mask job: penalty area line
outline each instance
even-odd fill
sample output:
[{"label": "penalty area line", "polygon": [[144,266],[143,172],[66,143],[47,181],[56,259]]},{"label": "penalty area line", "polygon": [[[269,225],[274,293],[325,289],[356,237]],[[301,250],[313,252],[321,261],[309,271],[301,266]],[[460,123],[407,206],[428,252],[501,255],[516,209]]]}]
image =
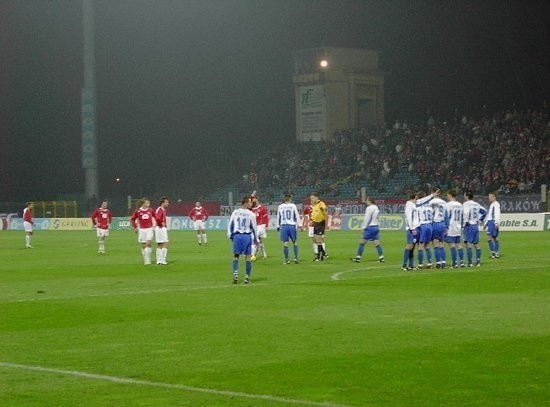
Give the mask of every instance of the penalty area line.
[{"label": "penalty area line", "polygon": [[29,365],[25,365],[5,362],[0,362],[0,367],[37,372],[48,373],[69,376],[94,380],[100,380],[120,384],[152,387],[169,389],[220,396],[235,397],[260,400],[290,404],[308,406],[331,407],[349,407],[349,406],[327,402],[317,402],[270,395],[247,393],[197,387],[178,384],[174,384],[137,379],[90,373],[72,370],[68,370]]}]

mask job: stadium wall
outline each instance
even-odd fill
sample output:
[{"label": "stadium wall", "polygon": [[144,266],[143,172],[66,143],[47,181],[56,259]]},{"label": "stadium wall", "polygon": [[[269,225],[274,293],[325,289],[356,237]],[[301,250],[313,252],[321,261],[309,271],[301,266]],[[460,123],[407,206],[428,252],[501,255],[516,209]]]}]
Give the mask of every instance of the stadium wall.
[{"label": "stadium wall", "polygon": [[[501,215],[501,231],[550,231],[550,213],[507,213]],[[93,226],[90,218],[34,218],[35,231],[48,230],[58,230],[62,231],[79,230],[91,230]],[[329,217],[329,230],[360,230],[364,215],[343,215]],[[400,214],[388,214],[379,216],[380,230],[404,230],[404,216]],[[168,226],[170,230],[193,230],[193,223],[188,217],[178,216],[168,217]],[[226,230],[230,218],[226,216],[211,216],[206,223],[206,229],[211,230]],[[22,218],[0,218],[0,230],[24,231]],[[130,217],[115,217],[111,226],[112,230],[118,230],[131,229]],[[274,231],[276,223],[276,217],[271,216],[269,229]]]}]

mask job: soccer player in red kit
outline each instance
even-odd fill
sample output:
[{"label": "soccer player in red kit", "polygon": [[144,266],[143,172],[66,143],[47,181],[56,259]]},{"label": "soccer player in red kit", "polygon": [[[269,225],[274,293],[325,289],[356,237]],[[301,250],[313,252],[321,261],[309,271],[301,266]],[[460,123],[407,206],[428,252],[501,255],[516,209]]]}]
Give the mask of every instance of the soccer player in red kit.
[{"label": "soccer player in red kit", "polygon": [[103,201],[100,207],[95,210],[92,215],[91,218],[93,225],[96,229],[96,234],[98,238],[98,246],[99,244],[98,253],[101,254],[105,254],[105,238],[109,235],[109,231],[110,225],[112,221],[112,215],[108,207],[108,201]]},{"label": "soccer player in red kit", "polygon": [[150,200],[145,197],[141,199],[141,205],[132,215],[130,220],[133,228],[138,235],[138,241],[142,247],[142,254],[145,266],[151,264],[151,255],[152,251],[151,247],[151,243],[153,236],[153,227],[156,226],[156,223],[153,211],[150,207]]},{"label": "soccer player in red kit", "polygon": [[167,227],[167,222],[166,209],[169,205],[169,201],[167,197],[163,197],[160,199],[159,206],[155,212],[156,227],[155,230],[155,239],[157,243],[156,255],[156,259],[157,265],[166,265],[167,263],[168,236]]},{"label": "soccer player in red kit", "polygon": [[27,202],[25,207],[23,211],[23,216],[25,235],[25,248],[34,248],[31,244],[31,240],[33,232],[34,223],[32,217],[32,209],[34,208],[34,204],[31,202]]},{"label": "soccer player in red kit", "polygon": [[267,231],[269,224],[269,218],[267,208],[260,203],[257,196],[253,195],[252,197],[252,206],[251,210],[256,216],[257,229],[258,235],[258,239],[259,243],[253,246],[252,251],[252,259],[256,259],[256,255],[259,251],[261,253],[264,259],[267,258],[267,255],[264,243],[264,240],[267,236]]},{"label": "soccer player in red kit", "polygon": [[206,246],[208,244],[207,237],[205,230],[205,225],[209,215],[206,209],[201,206],[201,202],[197,201],[194,208],[192,208],[188,215],[189,217],[194,223],[193,227],[197,234],[198,243],[200,246],[203,242]]}]

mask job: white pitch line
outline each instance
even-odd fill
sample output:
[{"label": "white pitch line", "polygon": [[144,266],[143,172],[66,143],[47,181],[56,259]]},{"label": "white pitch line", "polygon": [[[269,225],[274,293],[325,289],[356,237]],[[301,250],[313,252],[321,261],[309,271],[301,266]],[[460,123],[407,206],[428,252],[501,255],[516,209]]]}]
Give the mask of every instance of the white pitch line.
[{"label": "white pitch line", "polygon": [[277,396],[261,394],[256,394],[204,388],[184,385],[150,381],[141,379],[136,379],[98,374],[88,373],[79,371],[59,369],[28,365],[0,362],[0,367],[31,371],[57,374],[95,380],[101,380],[114,383],[172,389],[177,390],[221,396],[236,397],[259,400],[263,400],[288,404],[293,404],[307,406],[332,407],[349,407],[349,406],[327,402],[319,402],[289,398]]},{"label": "white pitch line", "polygon": [[[390,278],[405,277],[427,275],[436,275],[458,273],[476,273],[498,271],[503,271],[501,270],[490,270],[484,269],[482,265],[481,268],[473,267],[463,267],[456,269],[446,269],[442,270],[434,269],[421,271],[417,270],[405,272],[399,274],[385,275],[377,275],[373,276],[371,275],[356,277],[352,279],[367,279]],[[357,268],[343,271],[331,275],[331,280],[340,281],[340,276],[351,272],[364,271],[368,271],[374,269],[386,268],[388,266],[378,266],[380,267]],[[530,269],[541,268],[548,268],[547,264],[546,265],[530,266]]]},{"label": "white pitch line", "polygon": [[[38,297],[31,298],[9,299],[0,299],[0,303],[22,303],[27,302],[65,300],[85,298],[92,298],[107,297],[129,295],[143,295],[201,290],[223,289],[234,288],[234,284],[225,284],[223,285],[217,285],[190,287],[176,287],[147,290],[121,291],[98,293],[78,293],[70,295],[60,296],[48,296],[42,295]],[[428,275],[435,275],[455,273],[471,273],[487,271],[499,271],[497,270],[484,270],[483,266],[480,268],[465,268],[441,270],[403,272],[398,274],[368,275],[364,275],[351,278],[347,278],[344,280],[359,279],[371,279],[394,278]],[[362,271],[368,271],[376,269],[399,268],[397,265],[385,265],[381,266],[354,268],[335,273],[330,276],[331,281],[342,281],[341,276],[348,273]],[[260,287],[282,285],[305,284],[316,282],[322,282],[327,280],[321,280],[285,281],[276,282],[255,283],[251,286],[262,286]],[[530,269],[541,268],[546,268],[549,266],[543,265],[538,266],[531,266]]]}]

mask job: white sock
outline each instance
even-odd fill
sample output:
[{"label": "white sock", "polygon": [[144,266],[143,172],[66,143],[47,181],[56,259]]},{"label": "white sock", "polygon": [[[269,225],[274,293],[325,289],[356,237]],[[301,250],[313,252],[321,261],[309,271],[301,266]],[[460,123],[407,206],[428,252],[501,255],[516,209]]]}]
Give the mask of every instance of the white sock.
[{"label": "white sock", "polygon": [[26,246],[30,246],[31,240],[31,236],[29,235],[27,235],[25,236]]},{"label": "white sock", "polygon": [[167,263],[167,248],[163,248],[161,249],[162,255],[162,263],[165,264]]},{"label": "white sock", "polygon": [[198,243],[201,244],[202,242],[202,236],[201,234],[197,234]]},{"label": "white sock", "polygon": [[162,250],[161,248],[157,248],[156,251],[156,260],[157,264],[163,263],[162,262]]},{"label": "white sock", "polygon": [[151,261],[152,248],[150,247],[146,247],[144,250],[144,261],[148,263],[152,262]]},{"label": "white sock", "polygon": [[201,235],[203,236],[203,241],[206,245],[207,243],[207,235],[205,234]]},{"label": "white sock", "polygon": [[318,245],[315,243],[313,243],[313,250],[314,254],[318,254]]}]

